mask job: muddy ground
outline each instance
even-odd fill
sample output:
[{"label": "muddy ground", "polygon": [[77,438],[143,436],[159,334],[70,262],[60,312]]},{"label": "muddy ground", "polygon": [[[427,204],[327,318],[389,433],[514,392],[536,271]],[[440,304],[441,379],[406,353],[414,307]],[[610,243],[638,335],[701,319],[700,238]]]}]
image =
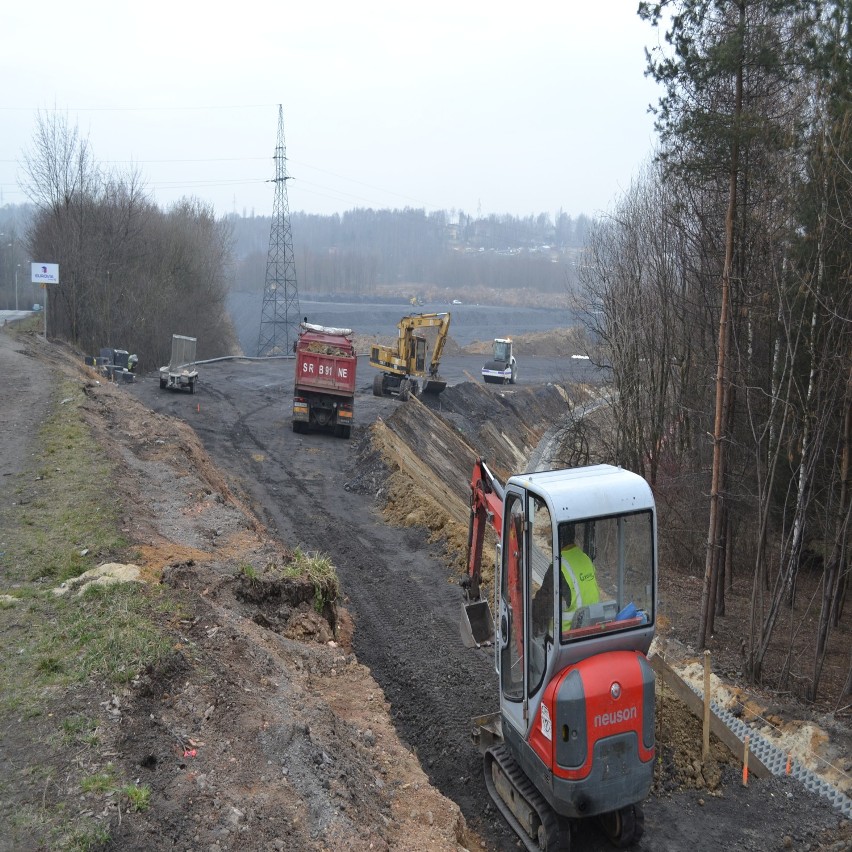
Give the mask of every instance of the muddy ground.
[{"label": "muddy ground", "polygon": [[[436,401],[401,403],[369,394],[368,367],[360,373],[356,428],[349,442],[320,434],[295,435],[288,417],[293,362],[227,361],[204,366],[196,395],[161,391],[154,375],[127,386],[106,385],[80,366],[79,355],[32,340],[0,347],[4,367],[29,357],[76,376],[87,391],[84,412],[96,438],[109,447],[119,472],[110,489],[125,506],[125,520],[150,583],[181,602],[180,615],[164,624],[175,638],[172,658],[119,695],[100,695],[96,685],[61,698],[66,707],[87,707],[103,721],[103,754],[85,754],[92,766],[110,759],[154,791],[149,811],[121,814],[113,805],[68,784],[42,789],[26,773],[28,749],[45,732],[9,725],[3,732],[3,772],[16,778],[17,802],[62,796],[109,825],[113,850],[278,849],[516,849],[517,842],[487,799],[479,757],[469,737],[471,716],[496,709],[496,682],[489,651],[464,649],[459,639],[459,563],[466,531],[466,476],[475,453],[486,454],[499,472],[514,470],[572,404],[585,402],[588,376],[550,365],[515,388],[486,387],[473,380],[481,358],[447,358],[453,385]],[[826,804],[792,780],[753,781],[743,788],[738,760],[714,741],[713,761],[701,766],[699,723],[669,694],[660,712],[658,777],[646,807],[646,833],[637,850],[706,850],[849,849],[850,830]],[[297,549],[326,553],[338,568],[340,604],[322,617],[311,605],[311,587],[280,580],[280,569]],[[579,827],[573,848],[594,852],[611,848],[592,824]],[[38,411],[23,389],[3,402]],[[0,849],[39,848],[4,833]],[[77,753],[55,757],[72,765]]]}]

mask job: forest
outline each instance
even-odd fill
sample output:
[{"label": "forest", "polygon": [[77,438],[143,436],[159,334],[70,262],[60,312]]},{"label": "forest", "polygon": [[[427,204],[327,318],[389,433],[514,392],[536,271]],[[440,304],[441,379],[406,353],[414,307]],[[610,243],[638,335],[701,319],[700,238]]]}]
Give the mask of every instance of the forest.
[{"label": "forest", "polygon": [[[461,211],[427,213],[421,209],[389,210],[357,209],[324,217],[297,212],[290,215],[295,273],[299,292],[317,295],[342,294],[364,298],[398,288],[401,295],[412,295],[424,287],[457,291],[486,288],[502,292],[530,289],[545,293],[563,293],[576,279],[576,267],[592,221],[582,214],[575,219],[561,211],[554,217],[544,214],[522,218],[508,214],[474,218]],[[248,291],[261,290],[265,283],[272,217],[228,217],[235,239],[236,263],[233,280],[235,289]]]},{"label": "forest", "polygon": [[[694,567],[702,579],[701,606],[696,615],[695,647],[707,647],[726,611],[726,593],[734,583],[751,585],[750,610],[737,627],[745,676],[810,701],[819,696],[832,632],[849,629],[852,388],[852,8],[849,3],[746,0],[678,3],[640,3],[640,16],[661,32],[660,48],[648,53],[648,71],[665,91],[656,107],[657,155],[607,218],[594,224],[579,277],[589,325],[604,343],[602,356],[612,365],[617,396],[612,408],[611,455],[648,478],[664,508],[661,522],[670,558]],[[834,673],[831,702],[848,708],[852,682],[852,643],[844,644],[843,670]],[[694,519],[707,518],[703,539]]]},{"label": "forest", "polygon": [[[813,701],[821,698],[832,637],[849,633],[852,385],[852,6],[842,0],[670,0],[639,3],[639,14],[653,34],[646,68],[664,92],[654,108],[658,143],[653,157],[608,214],[595,220],[564,215],[472,217],[460,211],[354,210],[335,216],[290,215],[298,286],[303,293],[361,296],[396,289],[404,297],[425,286],[572,293],[585,308],[585,324],[600,347],[593,355],[611,366],[613,389],[605,456],[647,477],[661,505],[661,555],[701,578],[694,645],[702,649],[724,629],[736,631],[747,679]],[[236,345],[224,308],[227,291],[263,289],[270,250],[271,217],[220,217],[195,198],[163,211],[152,202],[138,173],[113,174],[96,163],[88,142],[59,114],[40,115],[25,165],[31,205],[0,210],[0,304],[11,307],[23,259],[33,257],[60,263],[62,283],[50,297],[51,332],[89,352],[110,345],[138,352],[142,370],[166,363],[170,328],[199,336],[200,356],[220,355]],[[832,671],[829,701],[848,708],[852,684],[852,643],[847,643],[841,672]],[[725,628],[726,602],[734,584],[749,586],[749,611],[741,622]]]},{"label": "forest", "polygon": [[[0,247],[0,307],[25,309],[44,298],[29,283],[29,257],[52,258],[61,265],[61,280],[49,305],[51,330],[91,352],[108,345],[138,352],[143,368],[156,367],[167,354],[168,337],[157,333],[164,326],[182,327],[199,338],[200,357],[231,351],[236,342],[224,319],[224,301],[228,291],[263,292],[269,276],[281,273],[270,264],[273,216],[217,217],[207,205],[192,197],[164,211],[151,200],[138,173],[118,174],[106,171],[95,161],[90,144],[62,116],[39,116],[34,141],[27,160],[34,203],[0,208],[0,233],[10,236]],[[292,243],[292,267],[300,294],[367,299],[395,295],[407,302],[414,295],[451,288],[454,293],[489,291],[493,294],[529,292],[560,295],[575,282],[581,250],[592,224],[589,217],[493,215],[476,220],[459,211],[431,213],[410,208],[393,210],[356,209],[326,217],[298,212],[286,216]]]}]

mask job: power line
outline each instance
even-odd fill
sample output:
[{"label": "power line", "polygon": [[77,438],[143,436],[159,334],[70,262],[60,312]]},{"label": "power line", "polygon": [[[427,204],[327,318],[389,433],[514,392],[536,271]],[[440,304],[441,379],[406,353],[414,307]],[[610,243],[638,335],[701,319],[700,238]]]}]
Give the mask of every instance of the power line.
[{"label": "power line", "polygon": [[297,340],[300,314],[286,183],[288,179],[284,136],[283,107],[279,104],[278,139],[275,151],[276,173],[273,182],[275,186],[273,210],[262,311],[257,350],[257,357],[288,354]]}]

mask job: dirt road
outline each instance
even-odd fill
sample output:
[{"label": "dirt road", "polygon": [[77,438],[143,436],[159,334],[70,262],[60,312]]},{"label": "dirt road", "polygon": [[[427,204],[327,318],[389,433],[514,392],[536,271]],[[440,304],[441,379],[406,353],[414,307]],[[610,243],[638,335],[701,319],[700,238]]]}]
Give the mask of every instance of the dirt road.
[{"label": "dirt road", "polygon": [[[345,603],[354,617],[354,650],[360,663],[368,666],[390,702],[392,720],[401,738],[413,749],[433,785],[460,806],[467,821],[492,850],[516,849],[516,840],[489,801],[481,775],[481,761],[469,738],[469,717],[496,709],[497,685],[489,652],[465,650],[458,637],[459,592],[438,545],[430,542],[426,529],[389,527],[382,521],[372,495],[351,487],[357,472],[358,450],[371,422],[390,419],[401,403],[371,396],[369,369],[360,370],[353,440],[346,441],[320,434],[294,435],[289,418],[292,378],[291,360],[262,362],[226,361],[203,366],[196,395],[160,391],[155,377],[144,377],[127,390],[155,411],[183,419],[197,432],[208,452],[267,525],[288,545],[327,553],[337,567]],[[702,789],[686,790],[673,780],[663,783],[646,805],[646,835],[636,848],[642,852],[679,852],[683,850],[736,850],[817,849],[819,831],[837,824],[837,816],[821,801],[791,782],[767,781],[742,788],[736,765],[722,769],[722,785],[713,795]],[[442,362],[442,372],[453,382],[470,378],[482,359],[462,358]],[[591,823],[578,829],[574,848],[594,852],[611,848]],[[555,379],[554,365],[546,365],[537,379],[546,382]],[[534,381],[528,365],[524,376]],[[564,376],[564,361],[557,369]]]}]

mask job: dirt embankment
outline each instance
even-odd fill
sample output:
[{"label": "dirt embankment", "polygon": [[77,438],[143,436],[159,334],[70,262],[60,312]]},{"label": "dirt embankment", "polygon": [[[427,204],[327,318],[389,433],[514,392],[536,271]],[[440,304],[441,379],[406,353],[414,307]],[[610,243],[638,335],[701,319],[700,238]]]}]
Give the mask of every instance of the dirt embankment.
[{"label": "dirt embankment", "polygon": [[[114,471],[108,492],[121,503],[125,528],[161,627],[172,639],[173,653],[164,664],[143,673],[126,688],[106,692],[97,678],[60,696],[47,697],[43,715],[24,724],[3,720],[4,805],[0,810],[0,850],[64,849],[55,836],[21,826],[15,817],[36,802],[52,814],[72,802],[73,813],[102,826],[110,840],[87,847],[122,850],[183,849],[256,849],[453,850],[478,847],[456,806],[431,787],[415,756],[397,738],[382,691],[348,646],[351,629],[346,613],[335,608],[331,618],[316,612],[313,586],[281,575],[294,556],[284,543],[277,541],[231,489],[187,425],[144,408],[123,389],[101,381],[74,353],[57,348],[21,342],[28,353],[46,358],[51,369],[73,378],[81,394],[66,403],[79,409],[95,440],[109,453]],[[150,808],[128,813],[116,798],[84,781],[107,771],[151,790]],[[86,746],[59,736],[68,717],[97,719],[97,744]],[[32,476],[32,499],[38,499],[39,477]],[[34,756],[33,742],[54,743]]]}]

